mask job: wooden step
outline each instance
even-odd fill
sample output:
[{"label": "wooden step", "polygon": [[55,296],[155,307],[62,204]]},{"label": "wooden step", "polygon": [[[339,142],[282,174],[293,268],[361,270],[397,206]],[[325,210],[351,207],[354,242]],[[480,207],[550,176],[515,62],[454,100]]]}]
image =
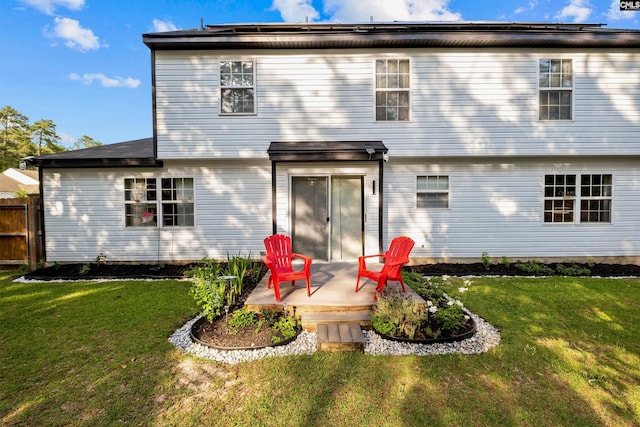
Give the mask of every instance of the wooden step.
[{"label": "wooden step", "polygon": [[359,324],[357,323],[320,323],[317,327],[317,350],[329,352],[348,351],[364,351],[364,345],[365,339]]},{"label": "wooden step", "polygon": [[310,332],[314,332],[317,331],[317,326],[322,323],[327,324],[350,323],[355,323],[361,326],[370,326],[370,310],[360,310],[358,311],[328,311],[303,313],[301,316],[301,321],[303,329]]}]

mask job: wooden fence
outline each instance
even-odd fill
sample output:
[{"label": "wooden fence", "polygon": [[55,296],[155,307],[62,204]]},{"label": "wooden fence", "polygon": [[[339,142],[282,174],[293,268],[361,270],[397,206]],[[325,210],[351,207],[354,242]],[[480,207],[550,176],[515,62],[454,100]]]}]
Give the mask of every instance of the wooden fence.
[{"label": "wooden fence", "polygon": [[32,269],[36,268],[39,263],[44,260],[42,216],[40,210],[39,195],[30,195],[26,198],[6,199],[0,199],[0,265],[28,265]]}]

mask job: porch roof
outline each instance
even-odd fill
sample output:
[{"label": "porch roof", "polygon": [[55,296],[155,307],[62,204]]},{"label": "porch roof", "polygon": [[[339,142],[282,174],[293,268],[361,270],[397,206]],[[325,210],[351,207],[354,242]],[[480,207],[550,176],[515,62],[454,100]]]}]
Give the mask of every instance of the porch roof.
[{"label": "porch roof", "polygon": [[267,150],[270,160],[275,161],[297,161],[301,162],[318,161],[365,161],[382,160],[389,149],[380,141],[293,141],[289,142],[272,142]]}]

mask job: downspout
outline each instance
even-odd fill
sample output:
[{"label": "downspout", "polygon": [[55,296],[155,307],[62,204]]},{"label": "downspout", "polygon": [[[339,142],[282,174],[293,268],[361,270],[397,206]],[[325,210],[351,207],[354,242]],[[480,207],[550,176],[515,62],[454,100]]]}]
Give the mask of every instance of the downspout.
[{"label": "downspout", "polygon": [[277,207],[276,202],[277,204],[276,189],[276,162],[274,159],[271,163],[272,185],[272,190],[271,188],[272,194],[272,234],[277,234]]},{"label": "downspout", "polygon": [[[43,174],[43,170],[42,166],[38,166],[39,192],[39,208],[40,224],[41,228],[37,231],[40,233],[40,239],[37,239],[38,236],[35,235],[36,241],[36,259],[39,252],[43,256],[41,261],[46,263],[46,234],[45,229],[44,206],[44,193]],[[40,244],[40,248],[37,247]]]},{"label": "downspout", "polygon": [[151,79],[152,89],[151,87],[152,103],[152,121],[153,143],[153,156],[157,161],[157,123],[156,90],[156,70],[155,51],[153,48],[151,51],[151,69],[152,73]]},{"label": "downspout", "polygon": [[383,230],[384,225],[383,220],[383,212],[384,190],[384,160],[380,158],[379,163],[379,174],[378,205],[378,228],[379,250],[380,254],[384,253]]}]

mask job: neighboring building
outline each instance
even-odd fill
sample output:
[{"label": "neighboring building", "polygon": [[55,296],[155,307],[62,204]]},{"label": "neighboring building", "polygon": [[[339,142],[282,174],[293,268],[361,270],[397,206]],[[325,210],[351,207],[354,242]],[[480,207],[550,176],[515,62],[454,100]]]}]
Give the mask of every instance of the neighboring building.
[{"label": "neighboring building", "polygon": [[475,261],[485,252],[494,257],[639,262],[640,249],[640,31],[609,29],[587,24],[448,23],[375,23],[359,25],[337,24],[272,24],[208,26],[200,29],[143,35],[143,41],[151,49],[153,88],[153,138],[36,158],[31,161],[42,168],[47,261],[93,260],[99,253],[121,261],[183,261],[241,253],[259,256],[265,236],[277,232],[293,235],[294,249],[320,260],[355,260],[358,255],[382,252],[394,236],[407,235],[417,242],[411,254],[415,261]]},{"label": "neighboring building", "polygon": [[0,198],[13,198],[25,194],[37,194],[39,190],[38,171],[25,170],[10,168],[0,174]]}]

